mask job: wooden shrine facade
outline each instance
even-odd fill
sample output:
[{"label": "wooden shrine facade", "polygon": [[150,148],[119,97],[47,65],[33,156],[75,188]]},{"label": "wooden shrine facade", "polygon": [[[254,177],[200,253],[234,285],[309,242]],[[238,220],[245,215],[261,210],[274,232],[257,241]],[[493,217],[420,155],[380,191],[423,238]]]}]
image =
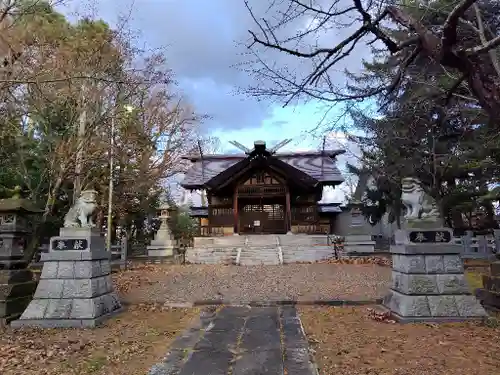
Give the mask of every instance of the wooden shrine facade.
[{"label": "wooden shrine facade", "polygon": [[194,163],[181,184],[186,189],[202,189],[207,191],[208,207],[204,225],[209,228],[204,231],[211,235],[220,235],[256,233],[261,234],[277,234],[291,232],[297,232],[299,227],[308,227],[315,228],[314,232],[329,232],[330,223],[320,211],[317,202],[321,200],[324,185],[339,185],[343,180],[336,167],[334,157],[343,151],[328,152],[277,154],[267,149],[264,142],[256,142],[253,150],[249,150],[245,155],[211,155],[188,158]]}]

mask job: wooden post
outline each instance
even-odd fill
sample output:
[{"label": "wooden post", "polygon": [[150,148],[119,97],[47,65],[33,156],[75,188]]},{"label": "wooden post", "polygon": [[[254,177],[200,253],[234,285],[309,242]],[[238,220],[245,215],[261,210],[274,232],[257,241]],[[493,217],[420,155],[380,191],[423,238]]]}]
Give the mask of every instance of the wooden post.
[{"label": "wooden post", "polygon": [[211,225],[212,219],[211,221],[212,217],[212,194],[209,190],[207,193],[208,209],[208,232],[208,236],[211,236],[212,234],[212,223]]},{"label": "wooden post", "polygon": [[238,210],[238,190],[237,185],[234,190],[233,199],[233,210],[234,230],[234,234],[239,234],[239,229]]},{"label": "wooden post", "polygon": [[291,210],[290,197],[290,193],[288,188],[287,186],[285,191],[286,203],[286,218],[285,223],[286,229],[285,227],[287,234],[289,231],[290,233],[292,228],[291,217]]},{"label": "wooden post", "polygon": [[127,268],[127,264],[128,246],[128,242],[127,237],[128,236],[124,235],[123,236],[121,239],[121,246],[120,251],[121,249],[120,258],[120,269],[122,270],[126,270]]}]

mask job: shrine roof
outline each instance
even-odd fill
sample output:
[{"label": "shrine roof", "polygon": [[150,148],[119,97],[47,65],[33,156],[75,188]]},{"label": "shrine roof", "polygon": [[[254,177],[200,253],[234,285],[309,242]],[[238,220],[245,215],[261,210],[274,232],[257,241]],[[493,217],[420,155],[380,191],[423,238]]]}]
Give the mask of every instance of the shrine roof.
[{"label": "shrine roof", "polygon": [[[283,162],[284,162],[315,179],[323,185],[337,185],[343,182],[344,180],[336,165],[335,157],[346,152],[344,150],[327,150],[323,151],[276,153],[272,156]],[[249,157],[245,154],[233,154],[225,155],[195,155],[182,157],[189,160],[193,163],[191,167],[187,172],[181,184],[184,188],[191,189],[201,188],[210,180],[242,160]]]}]

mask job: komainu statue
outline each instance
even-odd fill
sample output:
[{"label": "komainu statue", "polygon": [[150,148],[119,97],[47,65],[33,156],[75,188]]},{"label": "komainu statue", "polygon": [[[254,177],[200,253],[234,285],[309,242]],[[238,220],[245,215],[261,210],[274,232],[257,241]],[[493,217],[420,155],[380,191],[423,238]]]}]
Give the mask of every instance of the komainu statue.
[{"label": "komainu statue", "polygon": [[402,181],[402,191],[401,200],[406,209],[405,219],[413,220],[418,219],[437,220],[440,215],[433,199],[422,190],[419,180],[414,178],[404,178]]},{"label": "komainu statue", "polygon": [[92,220],[92,215],[95,210],[97,206],[96,202],[97,192],[94,190],[85,190],[81,192],[80,196],[75,203],[70,209],[65,216],[64,221],[64,227],[86,227],[84,228],[94,227],[95,225]]}]

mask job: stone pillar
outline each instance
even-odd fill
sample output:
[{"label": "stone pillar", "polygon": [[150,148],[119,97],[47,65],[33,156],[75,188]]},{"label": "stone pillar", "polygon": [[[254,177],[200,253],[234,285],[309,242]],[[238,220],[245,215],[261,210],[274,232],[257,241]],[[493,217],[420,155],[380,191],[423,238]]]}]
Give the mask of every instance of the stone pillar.
[{"label": "stone pillar", "polygon": [[492,310],[500,311],[500,262],[498,260],[490,264],[490,275],[483,275],[483,288],[477,289],[475,293],[477,297],[482,303],[486,307]]},{"label": "stone pillar", "polygon": [[[496,260],[490,264],[490,271],[489,275],[483,275],[483,288],[477,289],[475,293],[477,297],[481,301],[484,306],[493,310],[500,311],[500,260]],[[500,257],[500,230],[494,230],[495,245],[497,250],[496,257]]]},{"label": "stone pillar", "polygon": [[114,290],[111,276],[110,253],[106,251],[105,241],[96,228],[61,228],[59,236],[51,238],[49,253],[42,254],[43,270],[33,299],[19,319],[10,323],[14,327],[39,327],[44,328],[67,327],[95,327],[104,320],[121,310],[121,304]]},{"label": "stone pillar", "polygon": [[13,198],[5,199],[0,200],[0,326],[4,326],[16,319],[22,314],[32,299],[33,294],[36,288],[36,283],[26,261],[23,254],[27,243],[27,237],[32,232],[26,215],[36,213],[41,211],[33,207],[29,201],[24,200],[17,196]]},{"label": "stone pillar", "polygon": [[148,252],[148,256],[153,257],[166,257],[173,256],[174,248],[174,244],[169,226],[170,210],[170,206],[167,204],[165,204],[160,207],[160,213],[159,218],[161,221],[161,225],[159,229],[154,238],[149,246],[147,246]]},{"label": "stone pillar", "polygon": [[487,315],[480,304],[470,292],[464,274],[463,262],[461,258],[462,246],[452,243],[452,230],[448,228],[436,228],[436,224],[428,223],[419,224],[417,220],[406,228],[395,232],[395,245],[391,245],[390,250],[392,254],[392,281],[389,293],[383,300],[384,307],[389,310],[394,319],[400,322],[442,322],[459,321],[482,318]]},{"label": "stone pillar", "polygon": [[373,253],[375,242],[371,239],[372,228],[361,212],[362,203],[358,202],[351,202],[348,206],[350,209],[350,223],[347,235],[345,237],[344,250],[348,255],[352,255],[369,253]]}]

